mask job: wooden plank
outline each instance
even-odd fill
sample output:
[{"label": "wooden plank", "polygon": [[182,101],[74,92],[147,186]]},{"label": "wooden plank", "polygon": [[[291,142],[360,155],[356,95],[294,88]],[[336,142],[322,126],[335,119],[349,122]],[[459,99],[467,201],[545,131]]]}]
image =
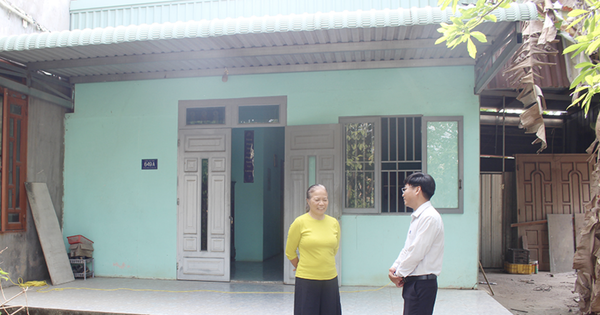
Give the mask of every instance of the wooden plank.
[{"label": "wooden plank", "polygon": [[62,234],[46,183],[34,183],[26,182],[25,186],[33,217],[49,272],[53,286],[75,281],[68,257]]},{"label": "wooden plank", "polygon": [[573,216],[569,214],[547,214],[548,223],[549,255],[551,272],[568,272],[573,270],[572,268],[574,251],[573,238]]},{"label": "wooden plank", "polygon": [[480,188],[481,186],[480,205],[481,212],[480,221],[481,228],[480,235],[480,261],[484,268],[501,268],[503,265],[503,230],[502,226],[503,222],[502,179],[502,174],[480,174]]},{"label": "wooden plank", "polygon": [[483,266],[489,268],[492,263],[490,255],[491,251],[490,238],[490,231],[491,231],[489,215],[490,213],[490,199],[491,199],[489,186],[490,184],[491,174],[481,174],[480,185],[480,209],[481,213],[480,220],[481,227],[480,236],[480,260]]},{"label": "wooden plank", "polygon": [[529,247],[528,238],[526,234],[525,233],[522,237],[522,248],[525,249],[529,250]]},{"label": "wooden plank", "polygon": [[528,222],[516,223],[511,224],[511,227],[517,227],[524,226],[535,225],[546,224],[547,222],[547,220],[541,220],[537,221],[532,221]]},{"label": "wooden plank", "polygon": [[518,236],[518,229],[511,228],[510,224],[513,222],[517,222],[517,202],[516,179],[516,174],[513,172],[504,172],[504,183],[503,181],[504,188],[502,197],[503,209],[503,223],[502,227],[503,231],[503,237],[502,254],[506,248],[518,248],[519,237]]},{"label": "wooden plank", "polygon": [[499,268],[503,267],[503,261],[502,257],[503,251],[503,245],[502,238],[503,240],[502,228],[503,218],[502,213],[504,201],[502,197],[502,174],[493,174],[491,180],[491,190],[492,194],[491,205],[492,212],[490,217],[491,221],[490,223],[491,229],[491,250],[492,264],[495,268]]}]

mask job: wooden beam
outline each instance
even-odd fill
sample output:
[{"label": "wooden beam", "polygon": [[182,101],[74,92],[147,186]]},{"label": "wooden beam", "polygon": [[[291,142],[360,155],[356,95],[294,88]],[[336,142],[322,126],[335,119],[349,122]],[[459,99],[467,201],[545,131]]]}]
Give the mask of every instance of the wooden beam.
[{"label": "wooden beam", "polygon": [[73,101],[33,88],[6,78],[0,76],[0,86],[31,96],[41,99],[66,108],[70,110],[74,110]]},{"label": "wooden beam", "polygon": [[527,222],[515,223],[511,224],[511,227],[515,227],[526,226],[534,225],[547,224],[547,220],[540,220],[538,221],[531,221]]}]

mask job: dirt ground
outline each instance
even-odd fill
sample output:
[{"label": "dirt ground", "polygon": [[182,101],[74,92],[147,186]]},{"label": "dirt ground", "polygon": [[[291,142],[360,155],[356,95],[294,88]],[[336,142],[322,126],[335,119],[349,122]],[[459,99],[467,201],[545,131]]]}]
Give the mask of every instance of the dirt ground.
[{"label": "dirt ground", "polygon": [[[573,293],[576,276],[576,272],[560,273],[540,272],[537,274],[526,275],[516,274],[508,274],[504,270],[496,269],[486,269],[485,272],[494,293],[493,298],[506,308],[513,314],[542,315],[555,315],[580,314],[577,301],[578,295]],[[480,272],[478,289],[490,293],[490,290],[485,282],[484,275]]]}]

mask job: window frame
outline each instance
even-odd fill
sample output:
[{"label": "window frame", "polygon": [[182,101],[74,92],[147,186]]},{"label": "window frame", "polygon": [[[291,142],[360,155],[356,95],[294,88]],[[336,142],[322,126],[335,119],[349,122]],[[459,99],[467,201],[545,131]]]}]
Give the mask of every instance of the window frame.
[{"label": "window frame", "polygon": [[343,187],[343,195],[346,195],[346,173],[345,169],[346,151],[345,129],[344,125],[348,123],[374,123],[375,149],[374,156],[375,170],[374,168],[375,195],[376,199],[374,208],[346,208],[346,198],[343,198],[343,214],[381,214],[381,202],[380,204],[381,187],[380,183],[381,179],[381,146],[376,144],[381,139],[376,135],[380,133],[381,121],[381,116],[361,116],[359,117],[340,117],[339,122],[342,130],[341,134],[342,140],[342,172],[341,172]]},{"label": "window frame", "polygon": [[[459,182],[458,197],[458,208],[435,208],[441,213],[453,213],[460,214],[464,213],[464,191],[463,187],[464,179],[464,147],[463,116],[435,116],[413,115],[382,115],[380,116],[370,116],[340,117],[338,121],[342,129],[342,157],[343,169],[340,175],[342,179],[342,184],[346,182],[345,162],[346,158],[346,148],[345,129],[344,125],[348,123],[374,123],[375,150],[374,154],[375,166],[375,193],[376,199],[374,208],[346,208],[346,199],[343,200],[343,214],[362,214],[367,215],[371,214],[384,215],[409,215],[413,212],[381,212],[382,208],[381,165],[382,165],[381,154],[382,147],[381,142],[381,118],[412,117],[421,117],[421,143],[422,165],[421,169],[423,173],[427,173],[428,166],[427,145],[427,126],[429,122],[448,121],[453,121],[457,122],[458,141],[458,178]],[[344,194],[346,193],[344,184]]]},{"label": "window frame", "polygon": [[[456,214],[460,214],[464,213],[464,191],[463,187],[464,183],[464,144],[463,121],[463,116],[424,116],[422,122],[422,141],[423,145],[422,152],[425,163],[423,165],[423,172],[427,173],[428,164],[427,145],[427,124],[430,122],[434,122],[453,121],[457,122],[458,142],[458,197],[458,204],[456,208],[443,208],[434,206],[439,213]],[[436,189],[437,191],[440,187],[436,185]]]},{"label": "window frame", "polygon": [[[0,88],[1,99],[2,103],[2,132],[1,136],[2,140],[1,144],[2,148],[1,163],[2,167],[0,192],[1,196],[0,209],[1,222],[0,227],[0,232],[22,232],[27,230],[27,196],[25,186],[25,182],[27,178],[27,162],[28,122],[28,96],[5,88]],[[20,147],[20,161],[16,160],[17,153],[16,146],[13,150],[13,163],[9,163],[9,142],[16,143],[17,137],[17,133],[10,137],[9,126],[10,128],[9,118],[17,116],[21,118]],[[12,165],[15,170],[18,165],[20,169],[18,184],[16,188],[16,172],[11,172],[15,178],[10,186],[9,184],[9,165]],[[8,209],[8,193],[10,188],[15,189],[15,195],[20,197],[14,199],[14,209]],[[8,223],[8,213],[18,213],[20,220],[18,223]],[[21,105],[21,112],[19,115],[11,113],[10,108],[11,104]],[[16,132],[18,124],[14,123],[14,129]],[[18,188],[18,195],[16,191]]]},{"label": "window frame", "polygon": [[[272,97],[238,98],[230,99],[189,100],[179,100],[179,110],[178,119],[179,129],[208,129],[231,128],[245,128],[268,127],[285,127],[287,124],[287,96],[274,96]],[[239,108],[246,106],[268,106],[275,105],[279,106],[279,122],[275,123],[239,123]],[[202,108],[205,107],[221,107],[225,108],[225,124],[204,124],[186,125],[186,113],[188,108]]]}]

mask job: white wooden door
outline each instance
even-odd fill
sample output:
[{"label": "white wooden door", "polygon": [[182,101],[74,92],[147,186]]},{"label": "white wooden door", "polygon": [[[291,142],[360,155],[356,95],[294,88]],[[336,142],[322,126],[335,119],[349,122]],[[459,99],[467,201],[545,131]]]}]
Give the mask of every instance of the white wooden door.
[{"label": "white wooden door", "polygon": [[[327,214],[340,220],[342,211],[342,165],[341,127],[338,123],[328,125],[288,126],[285,132],[286,146],[285,171],[285,190],[284,231],[286,240],[289,228],[294,219],[306,212],[306,191],[310,184],[323,184],[328,190],[329,203]],[[287,258],[284,261],[284,283],[289,284],[295,283],[295,273],[291,264]],[[341,249],[336,256],[336,261],[338,272],[338,278],[341,284]]]},{"label": "white wooden door", "polygon": [[230,157],[231,129],[200,129],[198,130],[180,130],[178,146],[178,244],[177,275],[178,279],[189,280],[230,281]]}]

